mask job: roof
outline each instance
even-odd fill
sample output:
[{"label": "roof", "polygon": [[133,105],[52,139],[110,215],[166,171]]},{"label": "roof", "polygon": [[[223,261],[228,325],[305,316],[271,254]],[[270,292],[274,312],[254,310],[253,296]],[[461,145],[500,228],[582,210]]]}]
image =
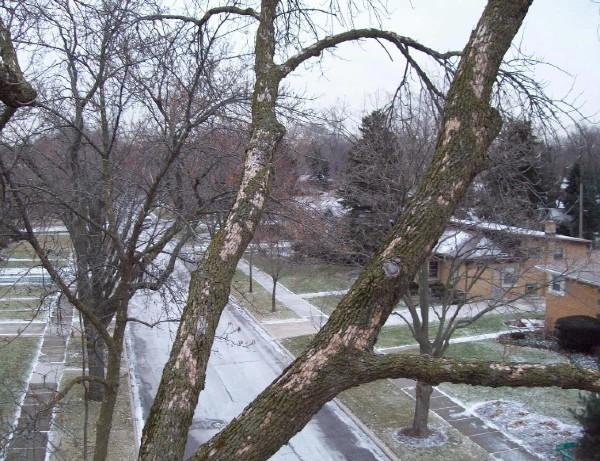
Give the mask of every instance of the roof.
[{"label": "roof", "polygon": [[487,257],[507,257],[508,255],[497,245],[489,239],[477,233],[462,230],[452,229],[446,229],[443,233],[433,251],[437,255],[452,257],[459,257],[465,259],[471,259]]},{"label": "roof", "polygon": [[550,264],[535,266],[537,269],[547,273],[560,276],[566,279],[575,281],[598,287],[600,287],[600,262],[591,260],[583,262],[568,263],[564,262],[554,262]]},{"label": "roof", "polygon": [[557,234],[548,234],[542,231],[505,225],[491,222],[477,221],[463,220],[452,218],[450,222],[453,224],[462,226],[475,228],[481,230],[508,233],[514,235],[525,236],[537,238],[553,238],[559,240],[568,241],[586,244],[591,244],[591,240],[584,239]]}]

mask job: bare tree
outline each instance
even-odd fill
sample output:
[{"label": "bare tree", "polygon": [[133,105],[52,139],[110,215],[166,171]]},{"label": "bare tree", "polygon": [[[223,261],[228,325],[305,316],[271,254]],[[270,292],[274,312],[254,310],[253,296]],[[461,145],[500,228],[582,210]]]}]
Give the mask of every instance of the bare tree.
[{"label": "bare tree", "polygon": [[[159,290],[168,280],[181,249],[193,232],[201,214],[209,209],[216,194],[208,196],[193,185],[211,175],[218,160],[206,149],[203,163],[196,163],[193,173],[183,171],[187,158],[202,147],[203,137],[213,134],[216,119],[228,116],[227,107],[244,101],[244,87],[220,72],[224,64],[219,26],[199,32],[189,25],[156,28],[146,22],[139,26],[138,17],[156,10],[150,2],[132,0],[125,2],[28,2],[27,7],[38,15],[39,23],[27,43],[36,53],[46,53],[50,64],[40,72],[56,77],[48,80],[37,102],[37,123],[0,163],[3,180],[9,186],[11,202],[19,217],[11,231],[30,243],[63,295],[83,315],[88,373],[76,382],[85,384],[88,398],[102,402],[96,426],[95,460],[106,459],[113,412],[119,385],[125,326],[134,319],[128,315],[128,302],[139,289]],[[37,224],[53,220],[65,223],[74,248],[75,274],[72,278],[59,270],[35,232]],[[154,213],[165,206],[174,212],[170,219],[159,219]],[[226,61],[227,69],[232,71],[233,60]],[[193,191],[195,200],[187,200]]]}]

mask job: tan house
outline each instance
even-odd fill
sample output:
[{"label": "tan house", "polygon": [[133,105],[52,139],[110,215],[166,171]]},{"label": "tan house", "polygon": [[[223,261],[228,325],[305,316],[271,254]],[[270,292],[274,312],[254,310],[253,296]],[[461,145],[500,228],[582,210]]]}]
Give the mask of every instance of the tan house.
[{"label": "tan house", "polygon": [[562,317],[574,315],[583,315],[600,318],[600,263],[593,257],[586,261],[570,264],[563,262],[544,265],[537,268],[547,277],[547,287],[545,291],[546,310],[545,323],[546,332],[553,332],[556,320]]},{"label": "tan house", "polygon": [[435,248],[429,266],[430,278],[465,293],[468,299],[475,301],[502,298],[507,299],[533,295],[542,296],[547,283],[545,274],[535,268],[539,265],[545,265],[556,262],[569,264],[588,259],[592,241],[556,234],[555,222],[545,222],[545,231],[540,231],[503,225],[495,223],[460,220],[452,220]]}]

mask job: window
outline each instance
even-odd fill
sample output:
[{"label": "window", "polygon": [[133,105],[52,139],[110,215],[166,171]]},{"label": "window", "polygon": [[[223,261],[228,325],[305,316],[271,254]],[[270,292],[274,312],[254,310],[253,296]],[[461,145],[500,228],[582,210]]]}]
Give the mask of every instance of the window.
[{"label": "window", "polygon": [[557,260],[562,260],[564,256],[564,251],[562,246],[555,246],[553,254],[554,259]]},{"label": "window", "polygon": [[550,277],[549,290],[552,293],[561,296],[565,294],[565,282],[564,277],[560,275],[556,275],[552,274]]},{"label": "window", "polygon": [[526,295],[535,296],[537,293],[538,288],[536,284],[526,284],[525,287]]},{"label": "window", "polygon": [[503,288],[512,287],[516,284],[517,279],[516,278],[516,269],[513,267],[506,267],[501,270],[502,282],[502,286]]},{"label": "window", "polygon": [[540,259],[541,257],[541,248],[539,247],[529,247],[527,250],[527,254],[528,258],[533,259]]},{"label": "window", "polygon": [[439,261],[436,259],[430,259],[429,262],[428,270],[429,278],[432,279],[438,279],[439,267]]}]

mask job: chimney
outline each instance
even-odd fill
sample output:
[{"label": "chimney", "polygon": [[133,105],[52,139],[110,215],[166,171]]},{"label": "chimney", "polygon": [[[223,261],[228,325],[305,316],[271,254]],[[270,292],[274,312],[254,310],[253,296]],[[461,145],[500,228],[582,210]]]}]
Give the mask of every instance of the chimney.
[{"label": "chimney", "polygon": [[556,223],[552,220],[546,220],[544,223],[544,231],[546,235],[551,236],[555,236],[556,234]]}]

